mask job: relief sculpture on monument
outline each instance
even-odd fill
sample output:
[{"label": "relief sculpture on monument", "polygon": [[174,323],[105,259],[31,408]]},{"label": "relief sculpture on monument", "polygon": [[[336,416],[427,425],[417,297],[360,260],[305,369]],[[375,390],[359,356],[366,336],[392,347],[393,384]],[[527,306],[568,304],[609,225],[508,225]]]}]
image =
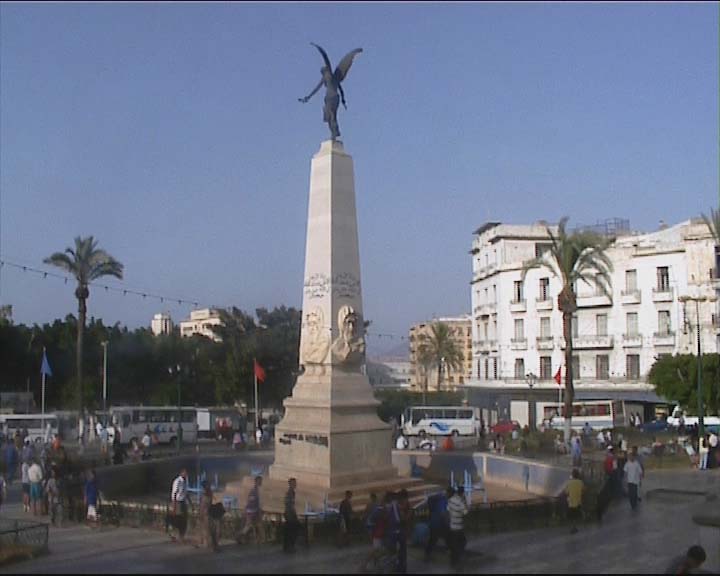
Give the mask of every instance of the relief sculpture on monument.
[{"label": "relief sculpture on monument", "polygon": [[364,324],[361,317],[354,310],[351,306],[346,305],[341,307],[338,313],[338,326],[340,334],[333,344],[332,349],[332,353],[333,363],[343,364],[349,366],[359,366],[364,362],[365,356]]},{"label": "relief sculpture on monument", "polygon": [[330,335],[325,325],[323,309],[319,307],[316,307],[306,314],[305,325],[303,333],[303,342],[301,364],[321,364],[326,358],[330,345]]}]

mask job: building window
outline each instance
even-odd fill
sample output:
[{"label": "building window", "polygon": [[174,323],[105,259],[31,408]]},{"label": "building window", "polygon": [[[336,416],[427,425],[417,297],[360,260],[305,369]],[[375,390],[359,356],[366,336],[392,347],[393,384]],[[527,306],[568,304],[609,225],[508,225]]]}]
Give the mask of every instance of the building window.
[{"label": "building window", "polygon": [[514,281],[514,297],[513,302],[518,303],[522,302],[524,298],[523,293],[523,281]]},{"label": "building window", "polygon": [[634,312],[626,314],[626,325],[627,335],[633,337],[638,336],[638,314]]},{"label": "building window", "polygon": [[498,359],[496,356],[493,360],[493,377],[496,381],[498,378]]},{"label": "building window", "polygon": [[551,338],[551,332],[550,317],[542,317],[540,324],[540,337],[543,339],[547,339]]},{"label": "building window", "polygon": [[634,270],[627,270],[625,276],[625,289],[627,293],[635,292],[637,289],[637,271],[633,269]]},{"label": "building window", "polygon": [[498,332],[497,331],[497,320],[494,319],[493,321],[492,328],[492,340],[496,340]]},{"label": "building window", "polygon": [[487,304],[489,301],[488,288],[484,288],[484,297],[483,304]]},{"label": "building window", "polygon": [[483,338],[486,342],[488,339],[489,323],[488,321],[484,321],[483,324]]},{"label": "building window", "polygon": [[550,299],[549,290],[549,282],[550,282],[549,278],[541,278],[539,281],[539,301],[545,301]]},{"label": "building window", "polygon": [[516,379],[521,379],[525,378],[525,374],[524,359],[520,358],[515,359],[514,374]]},{"label": "building window", "polygon": [[574,378],[580,379],[580,360],[579,356],[575,355],[573,355],[572,360],[572,370]]},{"label": "building window", "polygon": [[609,378],[609,355],[598,355],[596,358],[596,378],[600,380],[605,380]]},{"label": "building window", "polygon": [[485,379],[488,380],[489,380],[489,359],[486,358],[485,361]]},{"label": "building window", "polygon": [[478,360],[477,363],[477,375],[478,379],[482,379],[482,365],[481,360]]},{"label": "building window", "polygon": [[514,340],[519,341],[524,340],[524,319],[515,319],[514,324]]},{"label": "building window", "polygon": [[671,334],[671,330],[670,311],[658,311],[658,334],[662,336],[666,336]]},{"label": "building window", "polygon": [[553,377],[552,370],[552,360],[551,356],[540,356],[540,380],[549,380]]},{"label": "building window", "polygon": [[542,257],[547,252],[552,249],[552,244],[546,243],[536,243],[535,246],[535,257],[538,258]]},{"label": "building window", "polygon": [[607,314],[598,314],[596,317],[596,336],[607,336]]},{"label": "building window", "polygon": [[666,292],[670,291],[669,275],[669,271],[668,267],[657,267],[657,292]]},{"label": "building window", "polygon": [[492,295],[493,299],[492,302],[497,302],[497,292],[495,283],[492,287]]},{"label": "building window", "polygon": [[573,338],[578,338],[579,334],[579,323],[577,314],[573,314],[571,318],[571,333]]},{"label": "building window", "polygon": [[636,354],[629,354],[626,358],[626,370],[627,378],[631,380],[640,380],[640,356]]}]

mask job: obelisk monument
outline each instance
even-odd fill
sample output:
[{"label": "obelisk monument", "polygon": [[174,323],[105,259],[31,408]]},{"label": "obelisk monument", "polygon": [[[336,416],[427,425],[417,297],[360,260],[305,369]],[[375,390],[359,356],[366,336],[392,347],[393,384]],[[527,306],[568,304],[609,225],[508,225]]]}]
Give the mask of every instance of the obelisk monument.
[{"label": "obelisk monument", "polygon": [[365,361],[365,325],[363,315],[353,162],[340,140],[325,140],[312,160],[307,230],[300,352],[300,363],[304,370],[297,380],[291,396],[285,400],[286,415],[276,428],[275,462],[270,469],[270,479],[279,480],[295,477],[300,485],[330,489],[398,477],[391,463],[391,428],[377,416],[377,403],[367,377],[362,371]]}]

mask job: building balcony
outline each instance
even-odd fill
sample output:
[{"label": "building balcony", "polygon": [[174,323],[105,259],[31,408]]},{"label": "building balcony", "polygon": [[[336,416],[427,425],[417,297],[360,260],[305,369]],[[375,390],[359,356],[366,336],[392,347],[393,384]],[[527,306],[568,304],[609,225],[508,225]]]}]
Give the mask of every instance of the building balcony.
[{"label": "building balcony", "polygon": [[484,340],[482,341],[478,341],[475,343],[477,348],[480,352],[486,352],[495,351],[498,349],[497,340]]},{"label": "building balcony", "polygon": [[496,272],[498,268],[496,264],[490,264],[490,265],[480,268],[474,273],[473,279],[473,283],[477,282],[486,278]]},{"label": "building balcony", "polygon": [[599,295],[586,295],[577,297],[577,306],[580,308],[594,307],[605,306],[612,306],[612,300],[606,295],[601,294]]},{"label": "building balcony", "polygon": [[553,300],[550,298],[548,298],[544,300],[536,300],[535,305],[536,310],[552,310],[553,308]]},{"label": "building balcony", "polygon": [[662,333],[656,332],[653,339],[655,346],[675,346],[675,332],[664,332]]},{"label": "building balcony", "polygon": [[671,302],[673,299],[673,292],[672,288],[668,287],[659,289],[657,288],[653,288],[653,302]]},{"label": "building balcony", "polygon": [[630,291],[623,290],[621,293],[621,302],[626,305],[631,304],[641,304],[641,294],[640,290],[628,290]]},{"label": "building balcony", "polygon": [[514,350],[526,350],[528,345],[527,343],[527,339],[525,338],[512,338],[511,341],[511,349]]},{"label": "building balcony", "polygon": [[511,301],[510,304],[510,311],[513,312],[526,312],[527,308],[526,300],[521,300],[517,301]]},{"label": "building balcony", "polygon": [[487,303],[479,305],[474,308],[474,314],[476,317],[481,316],[488,316],[496,312],[497,308],[497,304],[494,302],[492,303]]},{"label": "building balcony", "polygon": [[584,335],[582,336],[575,336],[573,339],[573,349],[584,349],[612,348],[614,344],[613,336],[607,335]]},{"label": "building balcony", "polygon": [[552,350],[554,347],[554,342],[552,336],[546,337],[542,336],[536,338],[536,348],[539,350]]},{"label": "building balcony", "polygon": [[623,334],[623,347],[642,347],[643,340],[642,335],[638,334]]}]

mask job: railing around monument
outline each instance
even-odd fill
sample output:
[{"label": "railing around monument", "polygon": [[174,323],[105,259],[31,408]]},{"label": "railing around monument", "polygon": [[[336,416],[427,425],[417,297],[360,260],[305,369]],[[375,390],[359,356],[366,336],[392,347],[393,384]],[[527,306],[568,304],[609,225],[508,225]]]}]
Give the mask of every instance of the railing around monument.
[{"label": "railing around monument", "polygon": [[47,524],[25,520],[14,520],[0,517],[0,565],[17,559],[30,557],[48,552],[48,542],[49,528]]}]

